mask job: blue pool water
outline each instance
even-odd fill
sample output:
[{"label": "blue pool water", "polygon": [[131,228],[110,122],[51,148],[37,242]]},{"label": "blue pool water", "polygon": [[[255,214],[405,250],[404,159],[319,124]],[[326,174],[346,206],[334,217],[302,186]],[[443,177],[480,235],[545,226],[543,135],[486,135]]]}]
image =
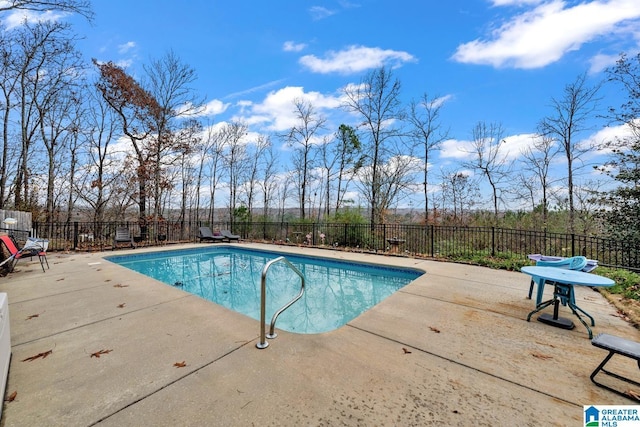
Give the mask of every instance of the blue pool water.
[{"label": "blue pool water", "polygon": [[[299,333],[319,333],[336,329],[358,316],[421,275],[422,271],[406,268],[398,268],[351,262],[338,261],[308,256],[284,254],[288,260],[305,275],[305,293],[303,297],[280,315],[276,325],[278,329]],[[255,319],[260,320],[260,290],[262,269],[267,262],[282,255],[281,253],[227,246],[212,247],[138,254],[110,256],[105,259],[186,291]],[[271,266],[267,275],[267,324],[273,313],[296,296],[301,286],[300,278],[284,263],[276,263]]]}]

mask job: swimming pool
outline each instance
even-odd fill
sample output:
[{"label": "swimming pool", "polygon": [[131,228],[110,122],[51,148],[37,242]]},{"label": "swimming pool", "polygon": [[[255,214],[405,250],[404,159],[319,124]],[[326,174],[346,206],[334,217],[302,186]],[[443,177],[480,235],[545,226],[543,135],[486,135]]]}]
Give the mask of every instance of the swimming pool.
[{"label": "swimming pool", "polygon": [[[423,274],[421,270],[333,260],[303,255],[297,255],[228,246],[213,246],[190,249],[110,256],[104,258],[109,261],[146,275],[169,285],[175,286],[215,303],[258,320],[260,319],[260,290],[262,269],[267,262],[283,255],[305,275],[305,295],[279,316],[277,324],[278,329],[299,333],[318,333],[333,330],[345,324]],[[300,290],[301,280],[285,263],[276,263],[271,266],[267,275],[267,321],[273,313],[292,299]]]}]

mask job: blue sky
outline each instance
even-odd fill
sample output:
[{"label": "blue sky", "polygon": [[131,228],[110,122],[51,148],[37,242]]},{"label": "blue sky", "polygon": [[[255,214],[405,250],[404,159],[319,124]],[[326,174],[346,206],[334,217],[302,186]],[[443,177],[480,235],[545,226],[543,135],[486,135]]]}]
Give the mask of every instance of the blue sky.
[{"label": "blue sky", "polygon": [[[365,74],[381,66],[392,67],[395,76],[401,81],[403,101],[417,100],[425,93],[444,98],[441,123],[450,129],[450,138],[433,159],[433,169],[463,161],[473,126],[480,121],[503,125],[512,159],[518,157],[519,150],[528,144],[541,118],[552,113],[550,106],[553,97],[560,98],[564,87],[582,73],[588,73],[588,82],[594,84],[604,78],[603,70],[614,63],[622,51],[635,56],[640,44],[640,0],[581,1],[537,0],[469,0],[427,1],[419,0],[281,1],[277,2],[192,0],[180,2],[161,0],[95,0],[93,6],[96,20],[91,24],[78,17],[69,18],[82,39],[78,45],[87,57],[119,63],[134,75],[141,73],[142,65],[172,50],[199,75],[194,88],[206,99],[209,118],[218,123],[241,118],[251,124],[253,132],[280,132],[293,125],[293,98],[307,98],[328,120],[330,134],[349,117],[338,108],[343,87],[360,81]],[[600,142],[621,129],[604,129],[604,121],[594,117],[593,129],[579,137]],[[603,108],[622,104],[621,93],[606,85],[601,92]],[[5,25],[18,18],[8,15]]]}]

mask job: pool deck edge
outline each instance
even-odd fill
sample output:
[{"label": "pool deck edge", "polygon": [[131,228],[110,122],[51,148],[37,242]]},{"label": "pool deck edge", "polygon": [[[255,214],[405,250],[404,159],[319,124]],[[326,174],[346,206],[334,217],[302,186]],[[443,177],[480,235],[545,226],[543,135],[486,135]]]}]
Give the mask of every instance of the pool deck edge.
[{"label": "pool deck edge", "polygon": [[[281,331],[265,350],[256,349],[260,323],[104,260],[104,256],[154,250],[200,247],[195,244],[157,248],[95,253],[49,254],[50,269],[43,274],[38,261],[20,262],[14,273],[0,279],[0,292],[8,293],[13,350],[6,395],[16,393],[14,401],[5,402],[2,426],[57,425],[318,425],[421,425],[431,423],[466,425],[473,422],[500,424],[573,424],[582,422],[582,405],[630,405],[634,402],[594,386],[588,377],[606,353],[591,345],[585,329],[565,306],[561,314],[575,321],[575,330],[565,330],[525,319],[535,304],[526,298],[530,279],[521,273],[419,259],[298,247],[239,243],[243,247],[421,269],[427,273],[338,330],[318,335],[298,335]],[[640,342],[640,332],[618,316],[615,308],[590,288],[579,288],[575,300],[597,319],[594,329]],[[620,367],[635,375],[637,365]]]}]

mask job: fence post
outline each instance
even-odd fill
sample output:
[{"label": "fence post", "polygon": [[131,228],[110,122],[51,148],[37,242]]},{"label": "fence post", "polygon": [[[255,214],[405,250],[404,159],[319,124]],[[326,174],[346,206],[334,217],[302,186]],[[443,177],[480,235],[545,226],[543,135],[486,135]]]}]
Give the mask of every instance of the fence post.
[{"label": "fence post", "polygon": [[495,227],[493,226],[492,225],[491,230],[492,236],[491,234],[492,241],[491,252],[493,258],[495,255]]},{"label": "fence post", "polygon": [[73,235],[73,249],[76,250],[77,250],[78,244],[78,239],[79,225],[77,221],[74,222]]},{"label": "fence post", "polygon": [[347,240],[347,225],[346,221],[343,225],[344,245],[346,248],[349,244],[349,242]]},{"label": "fence post", "polygon": [[317,224],[314,222],[312,225],[312,236],[310,244],[313,246],[315,246],[316,242],[316,236]]},{"label": "fence post", "polygon": [[[386,250],[387,243],[386,228],[386,224],[387,223],[383,224],[383,237],[382,246],[384,249],[385,252]],[[377,245],[376,246],[377,248]]]},{"label": "fence post", "polygon": [[430,255],[431,257],[435,257],[435,238],[434,233],[435,229],[433,224],[431,224],[430,227]]},{"label": "fence post", "polygon": [[572,233],[571,236],[571,257],[576,256],[575,253],[575,234]]}]

